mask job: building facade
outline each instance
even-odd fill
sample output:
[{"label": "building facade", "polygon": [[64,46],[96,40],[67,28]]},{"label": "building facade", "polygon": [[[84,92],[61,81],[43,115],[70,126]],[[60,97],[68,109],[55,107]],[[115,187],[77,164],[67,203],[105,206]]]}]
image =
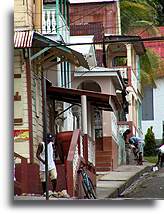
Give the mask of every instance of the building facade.
[{"label": "building facade", "polygon": [[[141,102],[142,98],[140,84],[140,55],[144,54],[144,44],[134,45],[128,40],[135,39],[135,37],[121,36],[119,9],[119,1],[87,1],[70,1],[71,5],[70,10],[70,28],[71,36],[73,37],[72,42],[77,44],[83,42],[87,44],[92,43],[96,54],[86,53],[86,55],[92,63],[92,67],[91,71],[86,71],[79,68],[76,71],[74,75],[75,80],[74,83],[74,87],[90,88],[90,90],[97,90],[106,93],[114,94],[120,103],[121,109],[116,107],[113,113],[105,112],[98,112],[99,117],[101,117],[101,122],[96,126],[95,130],[97,154],[97,170],[111,170],[125,161],[121,154],[124,154],[124,150],[121,138],[122,133],[128,128],[131,128],[134,135],[142,136],[141,125]],[[87,50],[87,45],[83,47],[83,45],[74,45],[79,51],[84,52]],[[85,37],[93,35],[93,40],[83,41]],[[103,157],[110,159],[107,164],[103,164]],[[95,55],[97,63],[92,59]],[[120,40],[120,42],[115,43],[116,40]]]},{"label": "building facade", "polygon": [[[161,143],[161,140],[164,139],[164,122],[163,117],[164,119],[162,100],[164,96],[164,78],[163,65],[161,68],[157,68],[157,77],[155,81],[155,83],[156,87],[150,86],[150,85],[145,87],[144,90],[144,95],[142,109],[142,124],[144,136],[147,132],[147,129],[152,126],[153,128],[153,132],[155,133],[155,137],[158,142]],[[164,59],[164,43],[162,40],[161,42],[157,41],[158,42],[153,42],[147,43],[144,45],[148,48],[152,49],[160,58],[163,63]],[[164,27],[159,27],[159,32],[161,36],[164,35]]]}]

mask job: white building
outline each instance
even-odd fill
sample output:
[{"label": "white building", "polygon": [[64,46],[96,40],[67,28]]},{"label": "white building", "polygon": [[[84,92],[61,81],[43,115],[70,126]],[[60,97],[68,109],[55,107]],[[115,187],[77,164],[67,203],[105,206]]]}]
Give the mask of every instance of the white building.
[{"label": "white building", "polygon": [[153,127],[153,131],[156,139],[161,140],[163,136],[164,132],[164,78],[160,78],[155,81],[156,85],[156,88],[148,87],[145,90],[143,102],[143,114],[142,127],[144,135],[146,134],[148,128],[151,126]]}]

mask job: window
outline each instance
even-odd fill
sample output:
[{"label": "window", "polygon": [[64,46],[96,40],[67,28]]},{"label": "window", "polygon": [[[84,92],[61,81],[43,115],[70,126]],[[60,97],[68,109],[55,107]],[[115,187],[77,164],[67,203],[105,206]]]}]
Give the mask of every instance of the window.
[{"label": "window", "polygon": [[127,57],[125,56],[116,56],[113,60],[113,66],[126,66],[127,64]]},{"label": "window", "polygon": [[143,120],[154,120],[154,113],[153,98],[153,88],[151,87],[145,87],[144,90],[144,96],[142,104],[142,116]]}]

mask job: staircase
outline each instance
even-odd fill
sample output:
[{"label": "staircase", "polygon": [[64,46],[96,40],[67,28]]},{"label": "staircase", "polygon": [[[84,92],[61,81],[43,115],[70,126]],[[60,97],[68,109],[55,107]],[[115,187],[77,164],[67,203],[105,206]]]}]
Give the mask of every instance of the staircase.
[{"label": "staircase", "polygon": [[[59,147],[60,151],[59,155],[61,159],[56,161],[56,165],[58,174],[57,183],[57,191],[61,191],[65,188],[71,197],[83,198],[83,188],[77,171],[79,168],[82,161],[88,168],[88,173],[92,180],[95,186],[96,180],[95,170],[94,166],[90,166],[88,163],[88,136],[82,134],[81,130],[78,129],[68,133],[67,137],[62,138],[60,133],[60,138],[57,140],[62,139]],[[18,158],[21,160],[19,164],[16,164],[16,180],[14,183],[14,194],[21,195],[22,193],[29,194],[42,194],[42,190],[39,175],[39,165],[35,163],[31,164],[27,162],[27,159],[23,157],[18,154],[14,153],[14,157]],[[49,187],[52,185],[49,181]]]},{"label": "staircase", "polygon": [[96,170],[97,172],[112,171],[113,167],[112,154],[112,152],[110,151],[96,151]]}]

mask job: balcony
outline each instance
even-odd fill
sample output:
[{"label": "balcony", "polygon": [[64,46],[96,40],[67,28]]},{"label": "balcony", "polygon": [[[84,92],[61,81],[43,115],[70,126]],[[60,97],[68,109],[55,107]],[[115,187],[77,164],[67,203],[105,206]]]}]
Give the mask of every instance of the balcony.
[{"label": "balcony", "polygon": [[67,25],[66,21],[60,12],[57,13],[56,10],[45,10],[44,8],[43,12],[42,23],[42,33],[48,35],[52,36],[53,35],[57,35],[57,38],[64,41],[66,43],[70,42],[69,41],[70,34],[69,27]]}]

